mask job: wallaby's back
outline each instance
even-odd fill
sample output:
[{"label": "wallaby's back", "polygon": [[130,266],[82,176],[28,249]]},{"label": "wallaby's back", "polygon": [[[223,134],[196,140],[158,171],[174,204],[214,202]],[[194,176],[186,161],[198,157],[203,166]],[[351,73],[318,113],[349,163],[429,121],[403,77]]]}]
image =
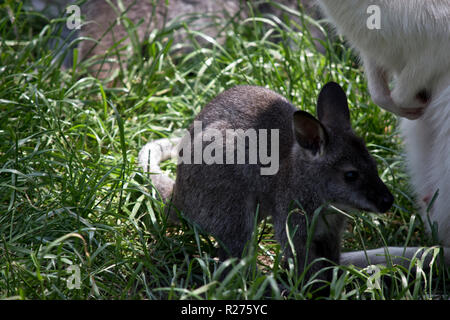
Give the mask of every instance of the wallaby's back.
[{"label": "wallaby's back", "polygon": [[[202,207],[207,201],[201,201],[201,197],[217,197],[217,201],[227,193],[231,194],[229,179],[235,179],[234,192],[259,191],[267,191],[267,184],[261,180],[270,180],[270,177],[261,176],[260,171],[261,164],[258,158],[256,165],[249,162],[249,144],[246,144],[245,164],[235,166],[226,164],[226,148],[233,148],[234,158],[237,162],[236,146],[226,146],[226,130],[253,130],[257,132],[262,129],[267,131],[267,150],[271,150],[271,130],[276,129],[279,133],[278,154],[281,162],[289,156],[294,141],[291,118],[296,108],[283,97],[271,90],[256,86],[236,86],[220,94],[204,107],[195,120],[201,122],[204,132],[211,129],[223,132],[224,140],[223,164],[216,164],[204,166],[179,163],[177,170],[177,178],[175,186],[174,205],[184,208],[190,207],[191,210],[204,211]],[[191,191],[197,188],[201,191],[208,183],[211,191],[207,194],[199,194]],[[195,133],[193,124],[189,130],[190,141],[185,141],[184,144],[194,143]],[[195,179],[195,177],[211,175],[212,179]],[[183,189],[185,185],[189,188],[189,192]],[[195,162],[192,155],[191,163]],[[208,142],[203,142],[204,147]],[[192,194],[192,199],[188,194]]]}]

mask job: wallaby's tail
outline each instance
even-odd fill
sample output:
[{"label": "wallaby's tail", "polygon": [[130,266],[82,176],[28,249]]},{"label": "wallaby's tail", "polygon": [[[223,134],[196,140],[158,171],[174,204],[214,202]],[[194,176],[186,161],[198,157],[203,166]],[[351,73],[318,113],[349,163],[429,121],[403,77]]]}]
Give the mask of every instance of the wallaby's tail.
[{"label": "wallaby's tail", "polygon": [[181,140],[181,138],[164,138],[147,143],[139,152],[138,159],[139,164],[144,170],[144,172],[150,173],[152,182],[162,197],[165,203],[171,196],[173,188],[175,182],[171,178],[164,174],[160,168],[160,163],[171,158],[177,158],[177,145]]},{"label": "wallaby's tail", "polygon": [[[421,247],[386,247],[364,251],[365,250],[350,252],[345,252],[341,253],[340,260],[340,265],[353,265],[362,268],[364,268],[370,265],[379,265],[377,264],[387,265],[390,263],[400,265],[406,268],[409,268],[411,261],[415,258],[425,261],[423,263],[423,267],[429,266],[432,261],[434,252],[433,249]],[[443,253],[444,262],[445,266],[450,266],[450,248],[444,247],[440,249],[445,251]],[[438,255],[437,264],[439,264],[440,258]]]}]

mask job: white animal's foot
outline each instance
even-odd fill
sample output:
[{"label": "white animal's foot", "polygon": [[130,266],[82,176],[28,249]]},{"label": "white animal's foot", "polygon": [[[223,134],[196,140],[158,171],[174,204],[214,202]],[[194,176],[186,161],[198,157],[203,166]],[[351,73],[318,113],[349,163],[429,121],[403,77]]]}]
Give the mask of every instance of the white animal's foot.
[{"label": "white animal's foot", "polygon": [[415,120],[421,117],[424,113],[426,109],[426,107],[420,107],[416,108],[397,108],[398,112],[395,112],[400,116],[406,118],[410,120]]}]

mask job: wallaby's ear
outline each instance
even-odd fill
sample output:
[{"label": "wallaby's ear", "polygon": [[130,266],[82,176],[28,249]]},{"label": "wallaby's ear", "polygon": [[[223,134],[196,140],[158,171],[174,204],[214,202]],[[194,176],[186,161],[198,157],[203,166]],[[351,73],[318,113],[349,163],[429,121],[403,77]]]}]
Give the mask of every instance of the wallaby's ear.
[{"label": "wallaby's ear", "polygon": [[312,155],[322,155],[328,138],[325,129],[321,123],[314,117],[310,114],[304,111],[298,110],[293,115],[293,120],[295,132],[295,136],[297,141],[301,147],[308,150]]},{"label": "wallaby's ear", "polygon": [[350,116],[346,94],[339,84],[332,82],[328,82],[322,89],[318,97],[317,112],[318,119],[326,126],[333,128],[344,129],[350,129],[351,127]]}]

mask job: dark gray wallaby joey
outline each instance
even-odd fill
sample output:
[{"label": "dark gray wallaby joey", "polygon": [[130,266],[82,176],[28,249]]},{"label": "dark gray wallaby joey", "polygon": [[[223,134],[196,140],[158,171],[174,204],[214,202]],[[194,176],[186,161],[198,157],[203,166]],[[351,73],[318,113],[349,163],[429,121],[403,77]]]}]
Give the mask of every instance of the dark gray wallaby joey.
[{"label": "dark gray wallaby joey", "polygon": [[[294,234],[292,238],[295,247],[299,273],[316,258],[324,257],[335,263],[339,263],[341,239],[345,218],[343,214],[329,207],[331,205],[344,210],[352,209],[386,213],[393,203],[393,196],[378,175],[376,163],[367,150],[363,140],[356,136],[352,129],[346,95],[342,88],[334,82],[328,82],[319,93],[317,105],[317,118],[307,112],[298,110],[282,96],[268,89],[255,86],[237,86],[218,95],[199,113],[189,131],[181,141],[176,181],[173,187],[172,205],[187,218],[215,237],[222,245],[219,251],[219,258],[240,257],[251,237],[256,216],[258,221],[272,215],[276,238],[284,249],[285,257],[293,257],[288,242],[286,223]],[[317,209],[319,213],[308,252],[306,246],[308,228]],[[313,264],[307,272],[311,275],[329,265],[324,259]],[[320,277],[329,279],[331,273],[326,273]]]}]

